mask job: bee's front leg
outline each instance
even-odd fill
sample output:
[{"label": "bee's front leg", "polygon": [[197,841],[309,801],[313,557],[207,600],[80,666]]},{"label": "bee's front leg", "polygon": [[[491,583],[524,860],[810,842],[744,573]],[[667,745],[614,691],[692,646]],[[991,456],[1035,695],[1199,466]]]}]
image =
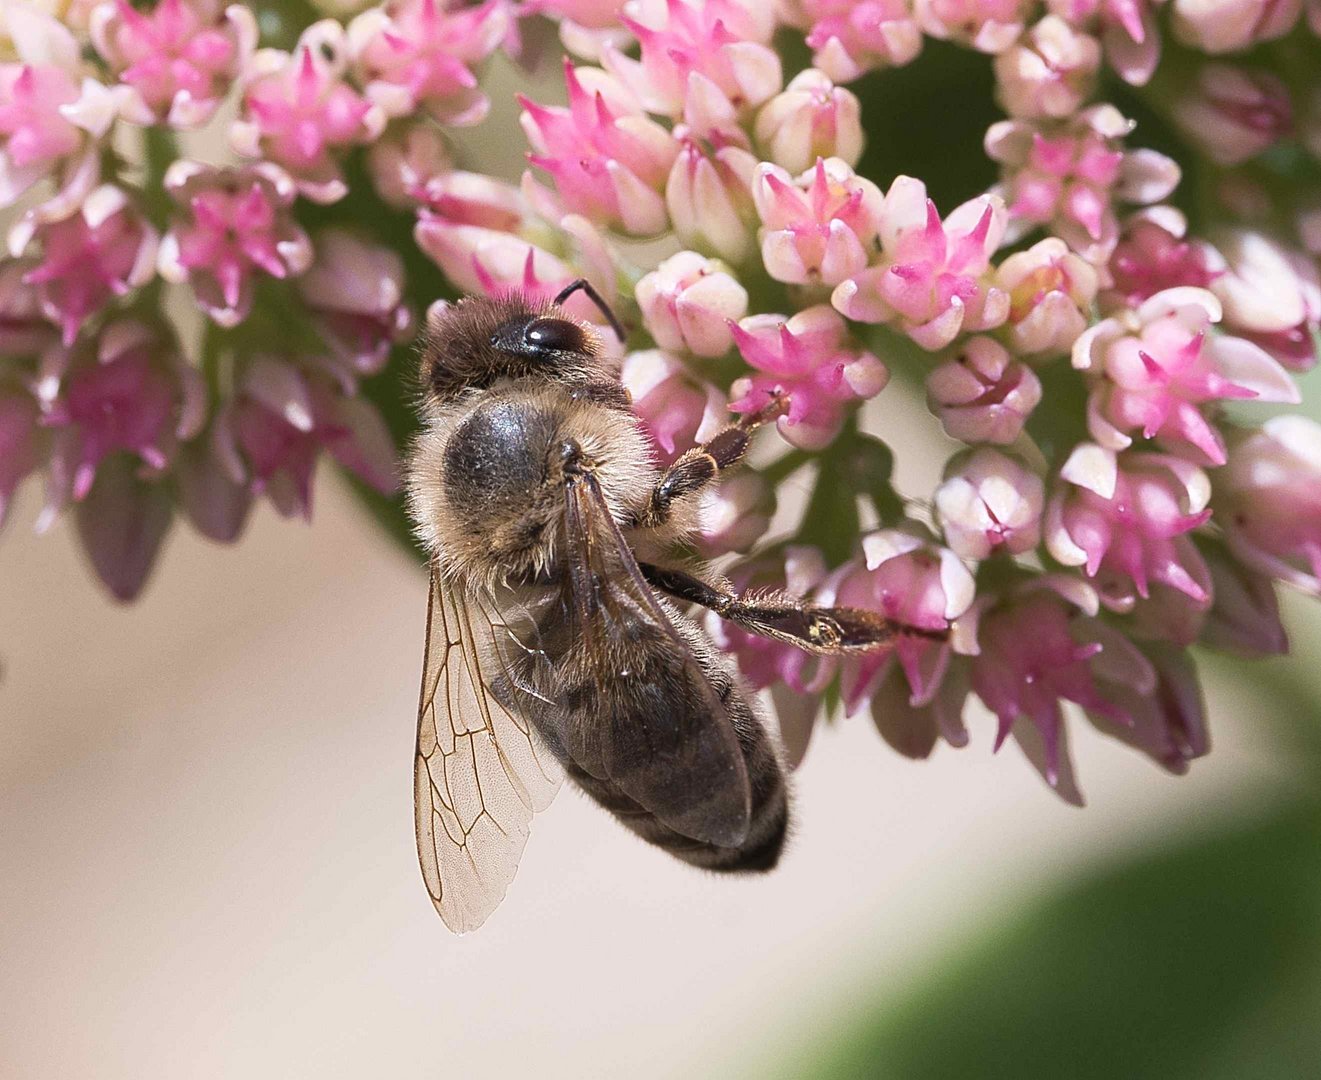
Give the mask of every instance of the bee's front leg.
[{"label": "bee's front leg", "polygon": [[702,490],[723,471],[736,465],[746,455],[752,433],[758,428],[786,413],[789,406],[789,397],[783,393],[775,393],[765,406],[755,412],[744,415],[737,423],[727,426],[706,442],[687,451],[664,471],[657,482],[637,525],[647,528],[663,525],[669,518],[675,503]]}]

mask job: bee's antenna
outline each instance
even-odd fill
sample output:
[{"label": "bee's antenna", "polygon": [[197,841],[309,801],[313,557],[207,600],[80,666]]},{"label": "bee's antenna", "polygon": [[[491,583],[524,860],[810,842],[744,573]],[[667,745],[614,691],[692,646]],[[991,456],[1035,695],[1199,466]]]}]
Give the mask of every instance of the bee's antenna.
[{"label": "bee's antenna", "polygon": [[626,334],[621,324],[609,306],[590,282],[583,278],[579,278],[567,286],[555,297],[553,302],[558,306],[563,304],[574,293],[578,291],[584,292],[606,318],[621,343],[625,342]]}]

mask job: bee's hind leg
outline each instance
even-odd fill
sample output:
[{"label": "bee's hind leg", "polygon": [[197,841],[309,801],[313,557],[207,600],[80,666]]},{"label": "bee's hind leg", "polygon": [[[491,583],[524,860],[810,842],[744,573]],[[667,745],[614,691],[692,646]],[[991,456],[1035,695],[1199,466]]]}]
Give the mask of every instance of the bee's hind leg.
[{"label": "bee's hind leg", "polygon": [[892,646],[900,634],[943,640],[948,634],[937,631],[928,631],[895,623],[877,612],[859,608],[821,606],[783,594],[764,594],[747,599],[724,585],[714,585],[681,570],[641,562],[640,568],[645,579],[653,587],[677,599],[701,605],[750,632],[787,643],[817,654],[834,655],[864,652]]}]

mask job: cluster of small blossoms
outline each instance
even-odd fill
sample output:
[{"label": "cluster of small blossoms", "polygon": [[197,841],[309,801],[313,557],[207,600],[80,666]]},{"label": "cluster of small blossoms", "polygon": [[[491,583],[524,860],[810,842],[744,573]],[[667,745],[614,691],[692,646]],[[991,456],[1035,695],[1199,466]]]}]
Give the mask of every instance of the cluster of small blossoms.
[{"label": "cluster of small blossoms", "polygon": [[[358,391],[414,329],[400,254],[377,242],[356,212],[309,214],[350,194],[344,168],[397,125],[425,121],[432,130],[479,122],[488,105],[473,68],[505,41],[513,20],[502,0],[462,7],[437,0],[395,0],[359,13],[347,26],[333,18],[290,29],[277,5],[224,4],[224,0],[7,1],[0,10],[0,207],[10,219],[0,274],[0,519],[26,476],[44,473],[47,498],[38,529],[71,508],[93,567],[116,598],[138,593],[177,510],[207,537],[227,542],[238,538],[254,500],[265,495],[282,515],[309,515],[315,464],[324,452],[371,487],[387,493],[396,489],[396,446],[379,413]],[[184,136],[210,154],[192,158],[179,151]]]},{"label": "cluster of small blossoms", "polygon": [[[845,661],[809,656],[709,618],[709,627],[755,687],[768,688],[795,760],[828,700],[850,715],[868,709],[885,740],[910,757],[968,743],[973,698],[996,718],[995,748],[1011,737],[1061,797],[1081,802],[1066,741],[1072,712],[1179,773],[1209,748],[1201,692],[1188,647],[1199,642],[1256,656],[1286,651],[1273,585],[1278,580],[1321,595],[1321,426],[1240,404],[1298,405],[1297,376],[1315,364],[1320,304],[1321,206],[1261,167],[1261,153],[1284,142],[1321,156],[1321,68],[1298,60],[1317,53],[1321,9],[1251,0],[1170,0],[1164,56],[1155,6],[1144,0],[790,0],[777,6],[742,0],[536,0],[528,9],[557,20],[566,50],[564,104],[521,99],[531,167],[518,187],[449,176],[430,179],[417,240],[463,288],[552,290],[582,273],[616,304],[632,328],[620,371],[663,464],[782,391],[791,405],[775,426],[791,450],[764,469],[742,469],[711,498],[697,546],[704,556],[737,555],[723,567],[737,589],[771,589],[876,611],[927,634],[901,634],[893,649]],[[990,53],[1004,119],[987,131],[983,150],[1002,170],[995,188],[957,207],[937,207],[920,179],[900,174],[884,187],[859,172],[867,121],[851,83],[875,69],[917,62],[928,37]],[[860,406],[885,390],[893,379],[923,380],[934,428],[958,443],[934,492],[896,492],[889,483],[894,453],[858,426]],[[1136,142],[1135,123],[1096,94],[1106,67],[1164,113],[1215,190],[1217,228],[1194,236],[1175,208],[1180,164]],[[780,480],[815,476],[806,511],[770,536]],[[802,32],[813,66],[786,72],[773,35]],[[861,535],[855,505],[869,499],[880,527]],[[886,151],[901,174],[902,146]]]},{"label": "cluster of small blossoms", "polygon": [[[907,756],[968,743],[974,700],[996,718],[995,747],[1012,738],[1060,796],[1080,802],[1066,739],[1078,716],[1178,772],[1209,747],[1191,644],[1262,656],[1287,650],[1274,583],[1321,594],[1321,427],[1299,415],[1261,409],[1299,404],[1297,376],[1314,365],[1321,312],[1321,201],[1281,163],[1321,159],[1321,6],[1301,0],[1170,0],[1161,18],[1149,0],[521,0],[319,1],[334,17],[280,35],[280,4],[18,2],[0,28],[0,203],[20,208],[0,275],[0,507],[28,473],[47,475],[47,521],[71,504],[96,568],[119,596],[137,591],[176,506],[206,535],[232,540],[261,492],[283,513],[307,512],[313,465],[322,449],[380,490],[393,486],[393,445],[360,387],[412,332],[420,282],[403,280],[403,259],[360,231],[364,205],[413,222],[413,239],[456,293],[551,295],[585,277],[630,328],[621,344],[582,292],[569,311],[600,326],[662,465],[781,393],[778,458],[731,474],[708,501],[696,545],[740,589],[772,589],[880,612],[906,628],[892,649],[848,659],[814,657],[711,619],[710,628],[755,687],[768,689],[795,760],[828,703],[871,714],[884,739]],[[863,176],[865,75],[921,60],[928,38],[988,54],[1004,114],[979,147],[1002,171],[996,187],[958,206],[936,206],[923,180],[902,174],[903,146],[885,148],[896,177]],[[546,59],[548,20],[563,41],[562,95],[535,77],[519,100],[529,168],[517,182],[459,168],[447,129],[480,124],[489,105],[476,72],[501,47],[531,67]],[[932,446],[948,454],[935,491],[895,491],[892,450],[865,429],[865,405],[895,382],[927,396]],[[1178,209],[1180,164],[1140,143],[1133,121],[1097,92],[1113,74],[1184,138],[1209,221],[1193,230]],[[224,160],[177,159],[176,131],[221,126]],[[207,323],[196,344],[169,315],[180,291]],[[131,168],[109,147],[131,128],[145,133],[146,160]],[[793,72],[775,46],[799,34],[812,65]],[[779,506],[787,477],[810,497],[801,515]],[[878,523],[863,533],[860,500]]]}]

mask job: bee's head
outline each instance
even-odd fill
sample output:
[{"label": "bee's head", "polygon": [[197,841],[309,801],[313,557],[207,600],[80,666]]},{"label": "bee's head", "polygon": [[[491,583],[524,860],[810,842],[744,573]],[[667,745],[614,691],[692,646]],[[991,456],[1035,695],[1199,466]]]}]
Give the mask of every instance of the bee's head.
[{"label": "bee's head", "polygon": [[466,298],[453,305],[439,305],[429,314],[421,373],[425,392],[443,401],[469,389],[483,389],[504,378],[541,378],[554,382],[576,383],[602,377],[605,367],[600,339],[588,325],[571,317],[556,303],[532,300],[518,293],[496,298]]}]

